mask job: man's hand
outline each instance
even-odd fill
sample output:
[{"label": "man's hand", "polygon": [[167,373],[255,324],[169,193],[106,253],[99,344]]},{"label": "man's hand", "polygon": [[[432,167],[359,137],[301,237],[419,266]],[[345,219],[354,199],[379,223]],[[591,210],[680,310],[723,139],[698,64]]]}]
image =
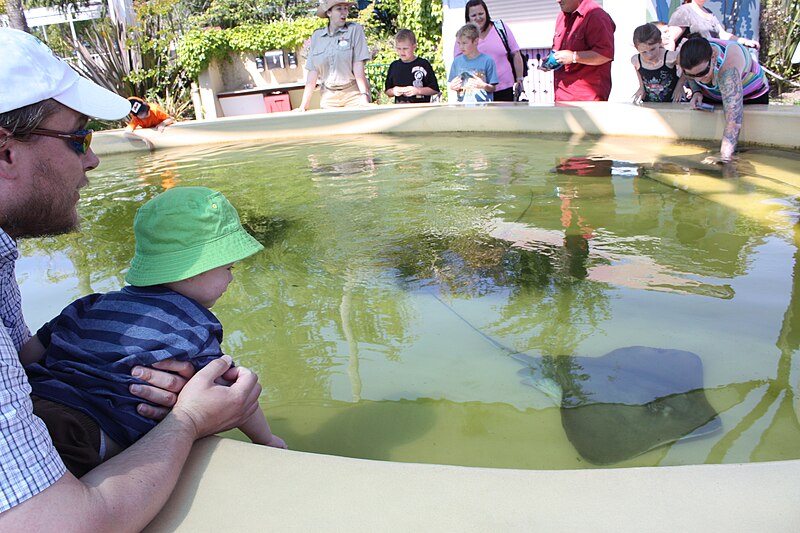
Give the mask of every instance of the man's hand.
[{"label": "man's hand", "polygon": [[149,385],[134,384],[129,387],[131,394],[159,405],[158,407],[145,403],[138,404],[137,411],[142,416],[155,420],[162,420],[176,403],[178,395],[195,373],[194,368],[190,362],[168,359],[153,364],[152,367],[134,366],[131,372],[132,376],[147,382]]},{"label": "man's hand", "polygon": [[[197,438],[203,437],[239,426],[259,409],[258,399],[262,389],[255,374],[244,367],[230,368],[231,358],[225,355],[208,364],[194,375],[183,388],[173,409],[171,415],[180,420],[191,423]],[[223,376],[231,382],[230,386],[217,384],[216,380]]]}]

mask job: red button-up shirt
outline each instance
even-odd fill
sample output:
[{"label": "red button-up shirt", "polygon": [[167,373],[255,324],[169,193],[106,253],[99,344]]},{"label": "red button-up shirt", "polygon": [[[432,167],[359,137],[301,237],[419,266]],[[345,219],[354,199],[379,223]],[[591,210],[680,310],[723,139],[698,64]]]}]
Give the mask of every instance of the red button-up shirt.
[{"label": "red button-up shirt", "polygon": [[[556,28],[553,45],[553,50],[570,50],[579,52],[590,50],[613,60],[614,54],[614,38],[615,24],[608,14],[592,0],[583,0],[577,9],[572,13],[559,12],[556,23]],[[576,101],[607,100],[611,89],[611,61],[599,66],[569,63],[554,71],[555,101]]]}]

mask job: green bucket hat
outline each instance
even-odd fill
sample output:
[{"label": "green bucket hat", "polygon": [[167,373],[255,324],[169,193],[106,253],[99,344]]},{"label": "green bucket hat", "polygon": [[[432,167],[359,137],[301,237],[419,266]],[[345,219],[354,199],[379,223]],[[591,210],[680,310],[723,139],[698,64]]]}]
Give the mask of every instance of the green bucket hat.
[{"label": "green bucket hat", "polygon": [[262,245],[243,228],[236,210],[221,193],[204,187],[181,187],[166,191],[152,199],[139,208],[134,219],[135,251],[126,279],[127,284],[138,286],[149,286],[183,280],[218,267],[239,261],[263,249]]}]

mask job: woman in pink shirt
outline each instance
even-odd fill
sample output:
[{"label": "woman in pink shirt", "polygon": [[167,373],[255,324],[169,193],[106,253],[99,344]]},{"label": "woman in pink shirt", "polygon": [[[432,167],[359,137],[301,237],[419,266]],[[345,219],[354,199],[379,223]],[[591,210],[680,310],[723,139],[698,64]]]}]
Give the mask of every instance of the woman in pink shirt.
[{"label": "woman in pink shirt", "polygon": [[[494,101],[514,101],[514,95],[517,84],[521,85],[523,77],[523,61],[518,44],[508,26],[503,25],[501,21],[493,22],[484,0],[468,0],[465,7],[465,22],[474,24],[480,29],[480,35],[478,43],[478,51],[491,57],[495,62],[497,75],[499,80],[494,93]],[[498,26],[506,33],[509,49],[508,53],[498,30]],[[454,51],[454,57],[459,56],[461,52],[456,44]]]}]

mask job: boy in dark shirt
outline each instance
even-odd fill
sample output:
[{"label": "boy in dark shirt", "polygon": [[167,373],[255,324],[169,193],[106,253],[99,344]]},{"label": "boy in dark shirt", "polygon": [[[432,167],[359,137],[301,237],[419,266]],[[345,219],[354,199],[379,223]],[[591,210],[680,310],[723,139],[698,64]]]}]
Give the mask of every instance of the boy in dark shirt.
[{"label": "boy in dark shirt", "polygon": [[431,101],[431,96],[436,95],[440,92],[437,80],[430,63],[426,60],[415,55],[416,49],[416,39],[414,33],[407,29],[402,29],[395,35],[395,49],[400,59],[396,60],[390,65],[385,82],[385,95],[395,98],[395,103],[427,103]]}]

